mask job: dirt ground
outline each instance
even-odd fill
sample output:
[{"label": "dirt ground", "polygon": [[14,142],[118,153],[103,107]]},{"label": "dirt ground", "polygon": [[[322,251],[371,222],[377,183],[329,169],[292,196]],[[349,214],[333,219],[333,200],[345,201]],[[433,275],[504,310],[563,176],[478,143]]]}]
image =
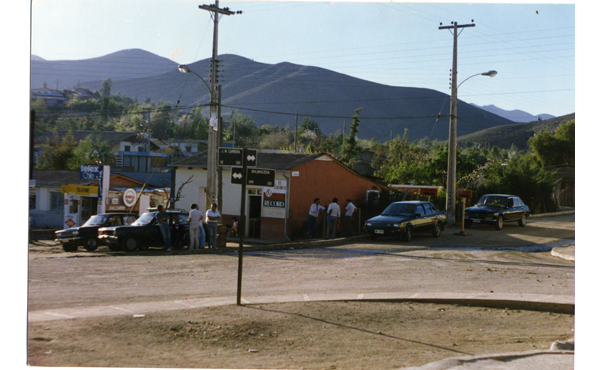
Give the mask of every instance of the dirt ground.
[{"label": "dirt ground", "polygon": [[127,367],[284,369],[390,369],[421,365],[446,358],[472,355],[548,349],[553,341],[573,338],[574,316],[569,314],[451,305],[402,302],[342,302],[314,302],[215,307],[150,314],[139,317],[129,316],[53,321],[28,324],[28,361],[31,366],[98,367]]}]

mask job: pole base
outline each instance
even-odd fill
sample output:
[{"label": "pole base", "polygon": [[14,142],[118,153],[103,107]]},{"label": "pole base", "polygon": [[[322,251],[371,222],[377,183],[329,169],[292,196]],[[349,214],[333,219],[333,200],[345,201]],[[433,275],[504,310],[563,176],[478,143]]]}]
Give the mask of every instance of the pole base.
[{"label": "pole base", "polygon": [[461,231],[457,233],[454,233],[454,235],[461,236],[472,236],[472,234],[466,233],[463,231]]}]

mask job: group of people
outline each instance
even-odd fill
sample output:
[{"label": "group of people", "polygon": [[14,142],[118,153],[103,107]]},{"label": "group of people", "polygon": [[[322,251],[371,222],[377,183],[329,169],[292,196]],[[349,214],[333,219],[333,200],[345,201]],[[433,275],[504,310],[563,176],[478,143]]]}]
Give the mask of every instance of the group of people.
[{"label": "group of people", "polygon": [[[331,202],[326,208],[320,204],[320,198],[315,198],[310,208],[308,218],[308,227],[307,236],[312,238],[317,226],[317,220],[320,213],[326,211],[326,216],[325,220],[326,224],[326,229],[325,238],[327,239],[336,237],[337,228],[341,215],[341,209],[338,203],[338,198],[334,197]],[[345,201],[344,208],[343,229],[347,236],[352,236],[352,216],[356,209],[350,198],[346,198]]]},{"label": "group of people", "polygon": [[[221,216],[217,208],[217,204],[213,203],[209,209],[204,213],[200,211],[197,204],[192,204],[187,221],[191,224],[189,229],[190,241],[189,250],[205,249],[206,237],[208,233],[208,248],[217,249],[217,226]],[[171,251],[171,239],[169,221],[169,216],[162,205],[158,205],[158,211],[157,220],[159,224],[161,234],[167,251]],[[206,224],[206,233],[205,232],[204,224]]]}]

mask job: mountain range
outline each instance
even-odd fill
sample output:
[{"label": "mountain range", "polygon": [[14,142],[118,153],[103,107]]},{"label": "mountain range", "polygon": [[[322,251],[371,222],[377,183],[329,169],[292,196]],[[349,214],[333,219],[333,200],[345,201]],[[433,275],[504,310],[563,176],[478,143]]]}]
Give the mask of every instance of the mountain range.
[{"label": "mountain range", "polygon": [[[407,128],[410,141],[426,137],[430,139],[447,140],[448,130],[449,95],[431,89],[390,86],[371,82],[321,68],[287,63],[270,64],[260,63],[237,55],[225,54],[219,56],[219,82],[222,92],[221,103],[224,120],[234,111],[251,116],[259,127],[264,125],[294,128],[297,120],[298,124],[305,118],[312,118],[326,135],[342,132],[348,132],[355,110],[362,107],[359,117],[360,123],[358,137],[365,139],[376,137],[381,141],[403,134]],[[100,89],[104,80],[110,78],[112,82],[112,94],[120,93],[142,101],[149,98],[154,102],[170,102],[176,109],[187,110],[199,104],[206,105],[203,115],[208,116],[209,91],[205,82],[209,81],[210,59],[203,59],[187,66],[198,75],[179,72],[177,63],[140,49],[128,49],[93,59],[64,61],[48,61],[36,56],[31,57],[31,88],[40,88],[46,84],[48,88],[60,90],[81,87],[94,91]],[[508,111],[513,120],[502,116],[507,112],[492,106],[479,107],[459,100],[458,107],[459,116],[458,135],[465,135],[489,128],[514,124],[520,111]]]}]

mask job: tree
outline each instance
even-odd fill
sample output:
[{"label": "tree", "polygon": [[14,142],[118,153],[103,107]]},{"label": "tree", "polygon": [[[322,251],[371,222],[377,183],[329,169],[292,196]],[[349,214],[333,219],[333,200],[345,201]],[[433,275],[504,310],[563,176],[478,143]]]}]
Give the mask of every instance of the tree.
[{"label": "tree", "polygon": [[555,134],[545,131],[539,133],[529,139],[528,143],[530,148],[537,159],[540,160],[543,166],[550,166],[564,164],[575,164],[575,121],[570,121],[558,127]]},{"label": "tree", "polygon": [[94,139],[94,136],[90,134],[85,139],[80,141],[77,146],[73,151],[73,156],[69,164],[69,169],[74,170],[79,169],[81,165],[90,164],[103,164],[107,165],[113,162],[114,154],[110,146],[107,142],[101,141],[98,138]]},{"label": "tree", "polygon": [[48,139],[46,143],[42,145],[42,152],[38,159],[36,167],[40,169],[61,170],[69,170],[69,165],[73,160],[73,151],[77,145],[74,140],[72,132],[68,131],[61,142],[59,139],[58,132],[56,130],[53,135],[53,140]]},{"label": "tree", "polygon": [[353,157],[360,154],[357,144],[356,136],[358,132],[359,122],[360,122],[359,117],[360,112],[363,108],[362,107],[355,110],[355,113],[352,117],[352,123],[350,126],[350,131],[349,135],[345,140],[344,144],[342,148],[341,161],[345,164],[351,167],[357,161]]}]

